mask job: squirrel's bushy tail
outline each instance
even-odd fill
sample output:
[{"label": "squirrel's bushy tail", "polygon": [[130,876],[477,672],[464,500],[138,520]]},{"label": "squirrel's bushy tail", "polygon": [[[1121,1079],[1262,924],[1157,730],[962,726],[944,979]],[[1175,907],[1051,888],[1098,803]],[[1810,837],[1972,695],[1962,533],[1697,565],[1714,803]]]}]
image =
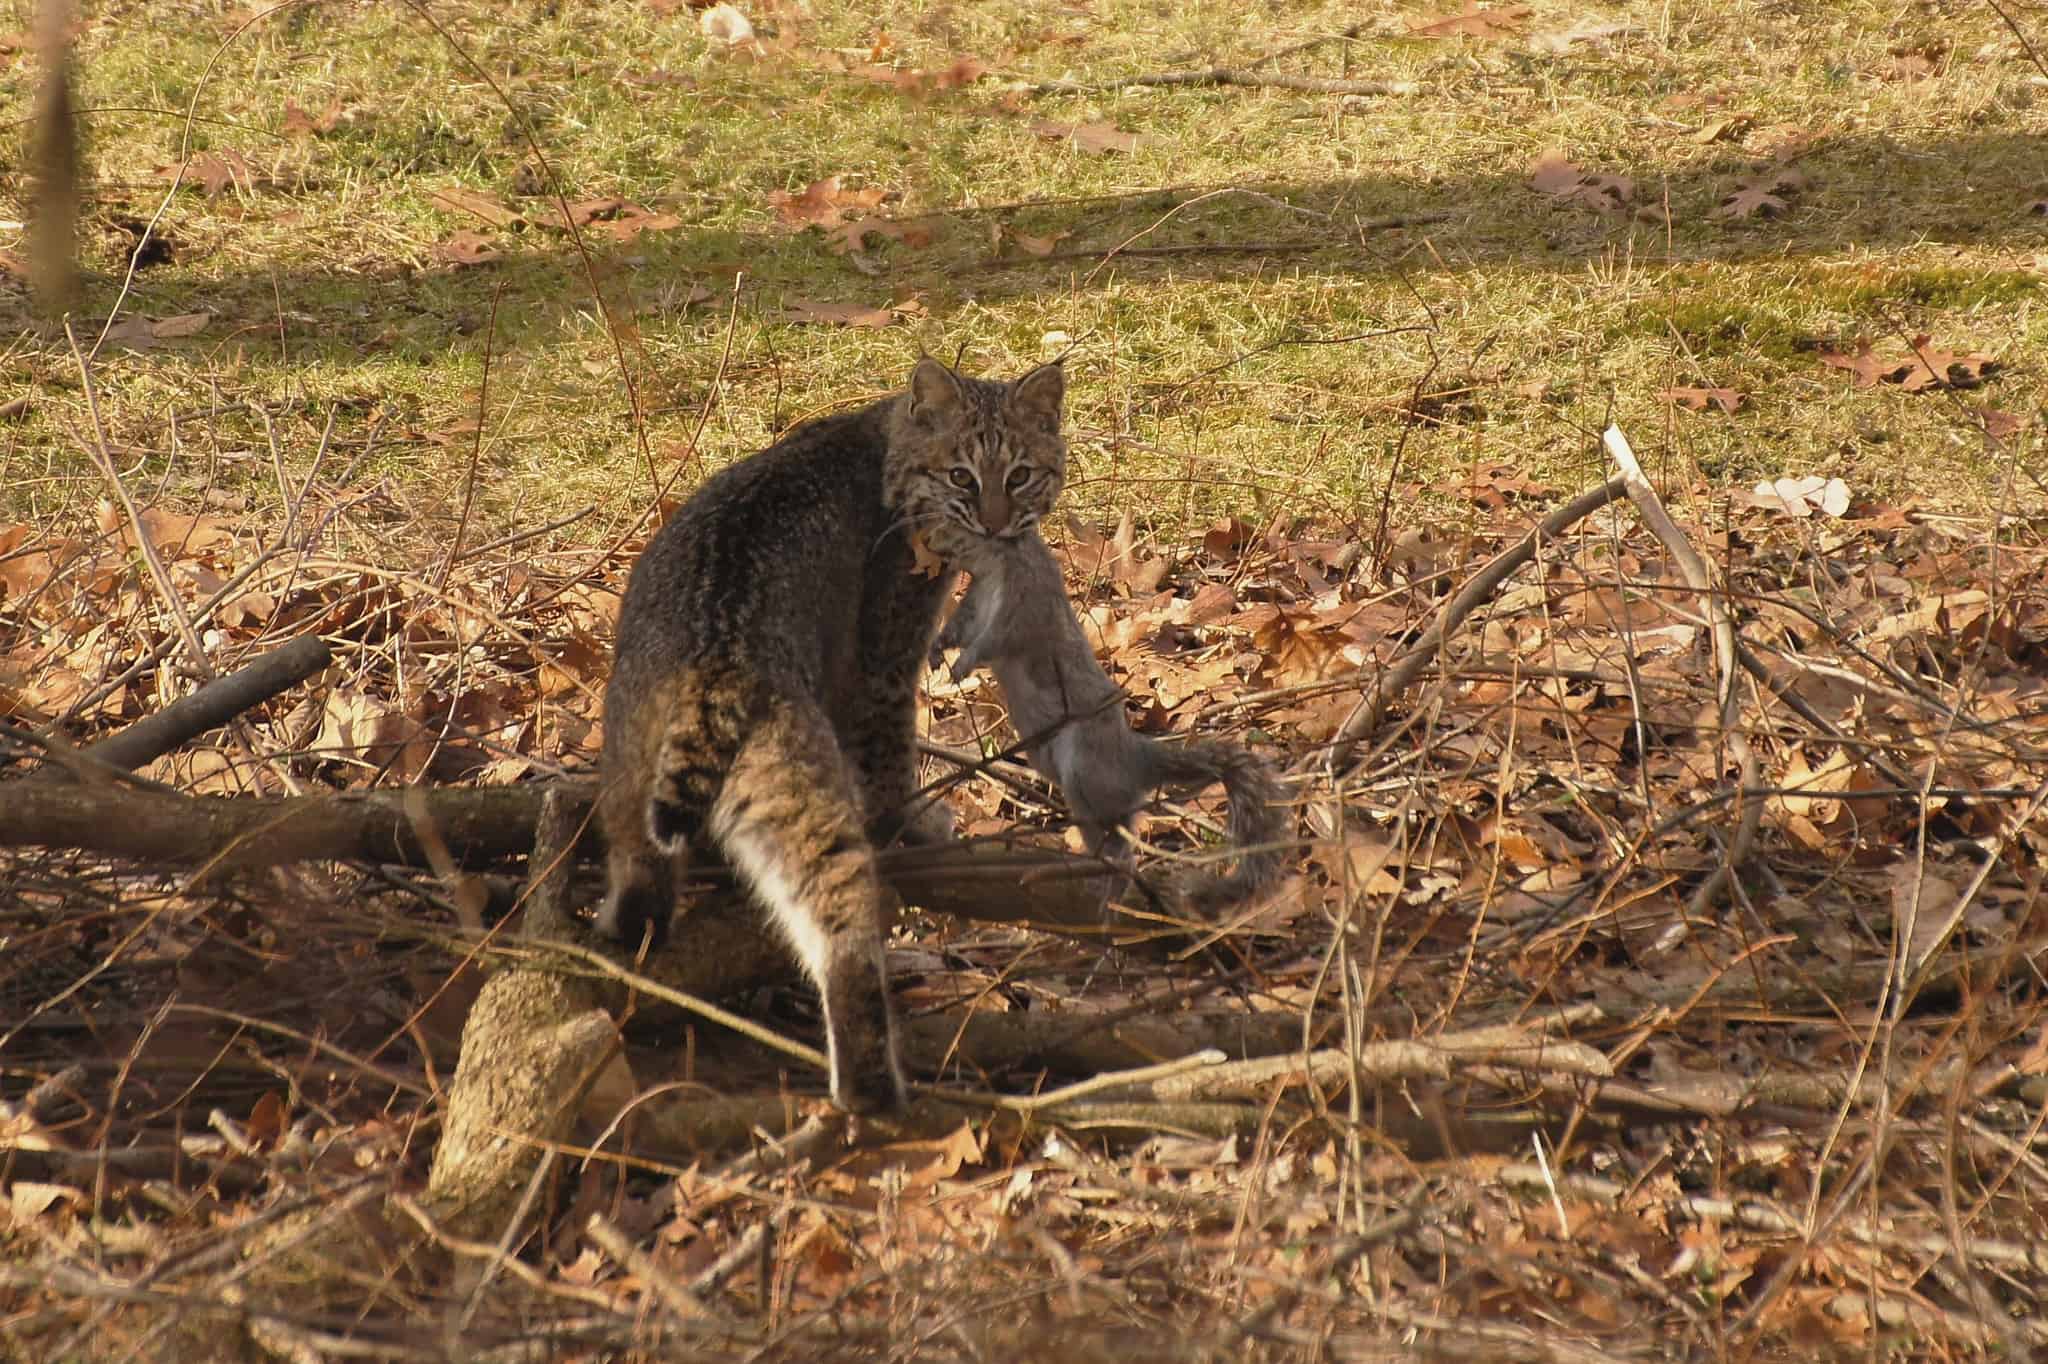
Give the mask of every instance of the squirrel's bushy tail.
[{"label": "squirrel's bushy tail", "polygon": [[1177,744],[1154,744],[1150,756],[1158,782],[1186,785],[1221,782],[1229,801],[1227,840],[1236,862],[1230,871],[1220,874],[1200,869],[1182,875],[1168,884],[1172,900],[1195,914],[1210,917],[1242,905],[1270,888],[1280,877],[1286,821],[1278,782],[1270,766],[1247,748],[1223,741],[1197,741]]}]

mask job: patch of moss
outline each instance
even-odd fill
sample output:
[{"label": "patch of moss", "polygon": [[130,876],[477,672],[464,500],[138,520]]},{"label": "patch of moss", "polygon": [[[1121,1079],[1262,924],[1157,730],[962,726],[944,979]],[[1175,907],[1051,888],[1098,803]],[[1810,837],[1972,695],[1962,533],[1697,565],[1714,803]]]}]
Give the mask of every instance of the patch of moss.
[{"label": "patch of moss", "polygon": [[1885,305],[1909,305],[1937,309],[1972,310],[1986,306],[2011,304],[2041,292],[2040,277],[2027,271],[1942,266],[1898,268],[1854,271],[1808,271],[1815,292],[1844,313],[1868,313]]},{"label": "patch of moss", "polygon": [[1811,349],[1810,331],[1792,310],[1749,289],[1740,290],[1696,290],[1666,295],[1653,302],[1643,314],[1618,323],[1621,335],[1678,336],[1688,349],[1700,354],[1739,354],[1790,363]]}]

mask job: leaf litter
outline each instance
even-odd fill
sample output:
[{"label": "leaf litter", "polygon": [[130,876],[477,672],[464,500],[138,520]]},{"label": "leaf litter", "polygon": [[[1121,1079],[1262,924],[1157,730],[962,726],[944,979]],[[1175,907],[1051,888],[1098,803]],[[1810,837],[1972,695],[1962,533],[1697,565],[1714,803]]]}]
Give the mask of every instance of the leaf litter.
[{"label": "leaf litter", "polygon": [[[2028,885],[2043,849],[2013,805],[2039,778],[2040,550],[1908,505],[1848,507],[1838,481],[1809,475],[1736,492],[1690,487],[1686,515],[1770,628],[1772,690],[1748,715],[1769,758],[1768,835],[1746,917],[1676,962],[1646,950],[1717,850],[1698,819],[1720,777],[1698,626],[1676,610],[1664,551],[1616,517],[1561,539],[1451,645],[1376,759],[1339,782],[1297,783],[1305,839],[1289,891],[1223,939],[1251,985],[1187,997],[1189,973],[1013,931],[910,929],[891,946],[919,1009],[1035,1014],[1068,1028],[1158,1013],[1189,1032],[1220,1019],[1237,1039],[1280,1021],[1294,1046],[1351,1004],[1316,967],[1335,960],[1363,984],[1362,1030],[1406,1041],[1566,1001],[1604,1006],[1569,1026],[1612,1056],[1613,1079],[1493,1068],[1370,1088],[1371,1152],[1341,1123],[1344,1077],[1277,1076],[1235,1131],[1162,1140],[1098,1125],[975,1119],[769,1167],[690,1163],[579,1190],[652,1245],[646,1267],[617,1264],[582,1234],[584,1208],[562,1205],[517,1263],[548,1289],[512,1309],[522,1326],[640,1324],[668,1309],[661,1291],[737,1257],[754,1272],[716,1280],[695,1330],[768,1358],[831,1358],[872,1349],[874,1322],[913,1324],[903,1285],[977,1312],[990,1302],[1092,1347],[1106,1331],[1185,1332],[1188,1357],[1225,1339],[1260,1359],[1262,1335],[1347,1348],[1463,1314],[1498,1353],[1620,1355],[1720,1328],[1723,1304],[1755,1303],[1761,1330],[1819,1351],[1882,1352],[1902,1323],[1916,1347],[1999,1344],[1956,1276],[1980,1275],[2015,1319],[2039,1308],[2039,1171],[2009,1154],[2031,1136],[2048,1037],[2024,971],[2039,947]],[[349,914],[270,903],[265,887],[183,888],[140,868],[25,857],[34,934],[9,936],[14,961],[76,991],[10,1039],[10,1066],[40,1077],[80,1057],[125,1076],[118,1105],[80,1086],[0,1111],[18,1152],[178,1148],[181,1163],[151,1188],[117,1172],[9,1184],[10,1213],[46,1245],[91,1236],[109,1266],[199,1296],[236,1290],[189,1256],[293,1198],[332,1200],[328,1175],[404,1168],[450,1058],[421,1025],[401,1044],[365,1003],[457,992],[454,954],[432,947],[402,976],[388,972],[392,931],[414,940],[426,899],[353,867],[309,867],[303,886]],[[193,790],[261,791],[277,772],[315,789],[372,789],[418,780],[502,781],[592,762],[616,597],[634,540],[585,576],[586,555],[495,553],[453,571],[443,591],[378,561],[374,534],[345,553],[318,535],[231,589],[262,548],[250,521],[198,514],[184,524],[145,516],[189,609],[229,592],[200,623],[223,665],[299,628],[328,632],[342,650],[334,675],[249,717],[253,755],[224,738],[150,774]],[[1469,533],[1380,542],[1369,525],[1225,519],[1184,540],[1154,541],[1135,520],[1069,527],[1062,546],[1076,600],[1141,729],[1240,738],[1293,767],[1310,763],[1445,589],[1523,530],[1548,488],[1503,463],[1448,488],[1396,488],[1402,503],[1436,493],[1478,512]],[[126,668],[170,638],[121,517],[82,531],[0,526],[0,705],[88,740],[155,710],[190,683],[174,668]],[[1982,1052],[1943,1051],[1949,1005],[1900,1014],[1882,1100],[1833,1081],[1855,1061],[1896,931],[1904,961],[1953,964]],[[314,1063],[275,1033],[135,1015],[224,981],[261,987],[242,1008],[378,1070]],[[1056,829],[1058,804],[980,777],[956,796],[971,827]],[[1167,854],[1213,846],[1219,803],[1195,792],[1159,802],[1142,833]],[[933,733],[965,747],[1006,742],[1000,701],[986,688],[938,701]],[[1858,1206],[1815,1231],[1799,1214],[1810,1191],[1865,1153],[1873,1164]],[[1089,1074],[1102,1063],[1053,1048],[980,1079],[1013,1092]],[[388,491],[372,480],[318,491],[306,512],[337,536]],[[1506,38],[1527,11],[1467,5],[1437,37]],[[477,671],[455,723],[451,686],[416,681],[454,658]],[[1970,1202],[1961,1241],[1925,1192],[1950,1182]],[[123,1308],[89,1304],[104,1339],[148,1340]],[[149,953],[103,954],[97,931],[147,926]],[[1929,1134],[1960,1093],[1972,1108],[1951,1152]],[[774,1090],[781,1076],[762,1063],[725,1071],[718,1084]],[[1565,1132],[1572,1149],[1524,1161],[1530,1131]],[[176,1221],[150,1210],[177,1181],[197,1203]],[[1358,1180],[1390,1214],[1359,1237]],[[126,1200],[134,1242],[114,1244],[104,1213]],[[1385,954],[1344,955],[1365,929]]]},{"label": "leaf litter", "polygon": [[[1316,755],[1441,601],[1441,587],[1396,573],[1367,526],[1226,518],[1183,540],[1155,540],[1129,512],[1112,528],[1073,518],[1056,546],[1103,666],[1124,686],[1130,723],[1162,737],[1231,735],[1295,770],[1303,839],[1284,889],[1226,939],[1260,981],[1256,996],[1198,992],[1170,1016],[1180,1032],[1276,1033],[1297,1054],[1254,1094],[1173,1109],[1174,1141],[976,1116],[737,1174],[700,1164],[608,1181],[610,1205],[665,1273],[684,1281],[767,1237],[782,1303],[812,1353],[846,1345],[834,1323],[881,1292],[858,1267],[888,1253],[927,1256],[935,1284],[964,1299],[1013,1281],[1017,1262],[1140,1276],[1132,1218],[1192,1239],[1176,1296],[1201,1332],[1235,1318],[1241,1274],[1192,1252],[1195,1242],[1250,1225],[1238,1261],[1287,1283],[1340,1242],[1345,1136],[1325,1114],[1348,1069],[1305,1087],[1300,1037],[1341,1006],[1319,962],[1353,921],[1387,934],[1366,1026],[1403,1048],[1541,1006],[1571,1010],[1573,1037],[1610,1075],[1604,1092],[1546,1070],[1434,1069],[1425,1089],[1463,1127],[1455,1149],[1390,1115],[1361,1174],[1410,1193],[1456,1189],[1461,1236],[1512,1240],[1580,1339],[1640,1340],[1642,1311],[1664,1312],[1707,1271],[1726,1293],[1756,1289],[1791,1226],[1697,1188],[1796,1189],[1846,1098],[1812,1075],[1814,1056],[1856,1047],[1857,1025],[1829,1023],[1887,971],[1894,923],[1913,962],[1989,969],[2029,949],[2026,885],[2048,848],[2005,791],[2035,783],[2048,712],[2038,677],[2048,632],[2040,555],[1998,568],[1984,536],[1910,507],[1850,506],[1837,480],[1804,478],[1718,504],[1704,487],[1685,505],[1767,628],[1750,632],[1774,680],[1751,717],[1770,772],[1756,934],[1704,939],[1677,957],[1653,950],[1679,908],[1673,889],[1715,862],[1704,799],[1720,780],[1701,630],[1672,599],[1665,551],[1623,517],[1599,517],[1547,543],[1543,565],[1500,592],[1450,645],[1408,719],[1424,725],[1336,783],[1314,776]],[[362,790],[422,781],[500,781],[595,763],[608,640],[635,540],[603,559],[506,550],[461,566],[441,588],[324,548],[260,562],[265,538],[245,519],[157,510],[143,524],[190,612],[255,566],[202,620],[221,668],[287,632],[317,628],[340,652],[328,678],[249,715],[245,740],[206,740],[152,773],[194,791],[251,792],[273,766],[316,788]],[[347,1173],[392,1161],[399,1130],[433,1108],[297,1052],[283,1034],[249,1036],[281,1080],[252,1086],[210,1066],[222,1043],[204,1017],[140,1036],[114,1029],[111,990],[146,1010],[164,991],[232,980],[238,1009],[364,1056],[428,1094],[424,1053],[391,1050],[385,1019],[304,1001],[369,999],[380,986],[377,918],[324,920],[238,976],[208,962],[264,922],[263,908],[164,912],[180,890],[143,869],[68,860],[18,884],[121,892],[119,916],[158,914],[162,955],[53,1001],[10,1043],[10,1065],[55,1069],[99,1046],[132,1051],[125,1107],[104,1113],[91,1093],[59,1111],[118,1151],[225,1124],[250,1154],[187,1138],[186,1178],[212,1178],[224,1223],[250,1215],[232,1162],[249,1159],[289,1190],[319,1187],[303,1152]],[[132,659],[170,638],[125,517],[110,502],[87,532],[0,526],[0,712],[46,724],[68,708],[81,742],[159,708],[185,683],[151,669],[92,699]],[[1097,945],[983,929],[899,939],[905,1000],[1081,1024],[1186,990],[1189,972],[1134,955],[1105,975]],[[1941,1214],[1916,1197],[1934,1150],[1903,1129],[1862,1211],[1802,1251],[1805,1292],[1772,1300],[1768,1328],[1797,1334],[1872,1288],[1899,1302]],[[1998,1161],[1954,1174],[1976,1206],[1966,1253],[1994,1257],[2030,1243],[2037,1177]],[[1524,531],[1547,491],[1500,465],[1438,492],[1504,487],[1435,562],[1456,579]],[[538,1272],[630,1318],[657,1290],[583,1239],[580,1213],[560,1220]],[[934,673],[930,742],[981,756],[1011,743],[993,687],[946,689]],[[1059,835],[1056,800],[978,775],[951,796],[967,828]],[[1528,1118],[1576,1115],[1586,1149],[1648,1176],[1619,1181],[1522,1165]],[[1160,799],[1138,828],[1153,857],[1201,850],[1226,812],[1212,792]],[[2038,1008],[1983,979],[1976,999],[1986,1065],[2040,1051]],[[1056,1049],[1007,1062],[984,1083],[1025,1094],[1100,1067]],[[1291,1330],[1360,1330],[1365,1308],[1344,1295],[1274,1299]],[[56,1233],[79,1218],[83,1189],[62,1177],[17,1195],[14,1211]],[[2033,1108],[1987,1070],[1971,1130],[2024,1132]],[[1578,1271],[1590,1246],[1629,1248],[1658,1295]],[[1906,1064],[1940,1064],[1941,1014],[1901,1021],[1893,1044]],[[408,895],[340,866],[335,892],[416,916]],[[1887,1113],[1940,1115],[1941,1088],[1890,1091]],[[16,949],[66,980],[61,938],[46,933]],[[1888,767],[1929,771],[1932,824]],[[427,989],[458,976],[455,951],[413,964]],[[777,1075],[724,1061],[721,1085],[776,1088]],[[1186,1123],[1241,1108],[1246,1122],[1196,1137]],[[1495,1304],[1536,1290],[1517,1276],[1487,1280]],[[1691,1132],[1750,1136],[1672,1147],[1672,1120]],[[1097,1329],[1100,1302],[1047,1308]],[[1832,574],[1805,571],[1818,525]],[[36,1125],[37,1141],[68,1150],[70,1131]],[[59,1027],[97,1009],[93,1041]],[[435,659],[468,658],[459,690]],[[1413,1041],[1418,1008],[1442,1020]],[[1795,496],[1824,520],[1787,518]],[[1495,1137],[1485,1114],[1519,1117]]]},{"label": "leaf litter", "polygon": [[1932,345],[1932,336],[1923,334],[1914,337],[1903,354],[1878,354],[1868,339],[1859,340],[1853,352],[1824,349],[1819,358],[1824,366],[1848,373],[1857,388],[1875,388],[1881,384],[1898,386],[1909,393],[1942,388],[1964,389],[1977,388],[2000,372],[2000,361],[1984,352],[1960,352]]}]

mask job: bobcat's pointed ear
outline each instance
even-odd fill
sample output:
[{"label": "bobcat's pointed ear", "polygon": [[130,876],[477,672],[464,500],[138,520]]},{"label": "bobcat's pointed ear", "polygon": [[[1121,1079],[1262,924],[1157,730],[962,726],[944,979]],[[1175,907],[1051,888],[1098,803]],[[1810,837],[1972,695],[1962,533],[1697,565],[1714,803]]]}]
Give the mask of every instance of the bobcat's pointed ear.
[{"label": "bobcat's pointed ear", "polygon": [[1025,420],[1038,425],[1049,431],[1057,432],[1061,424],[1065,385],[1063,362],[1055,361],[1036,368],[1015,382],[1008,401],[1012,411]]},{"label": "bobcat's pointed ear", "polygon": [[908,386],[909,413],[913,418],[930,419],[953,412],[961,406],[962,394],[957,376],[941,362],[926,355],[918,361],[911,374]]}]

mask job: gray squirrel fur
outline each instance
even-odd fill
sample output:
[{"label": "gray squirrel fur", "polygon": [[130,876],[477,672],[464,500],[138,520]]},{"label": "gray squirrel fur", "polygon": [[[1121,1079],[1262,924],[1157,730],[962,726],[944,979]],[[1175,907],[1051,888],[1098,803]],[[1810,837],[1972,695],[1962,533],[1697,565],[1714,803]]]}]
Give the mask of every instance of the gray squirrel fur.
[{"label": "gray squirrel fur", "polygon": [[1163,742],[1132,732],[1124,715],[1121,690],[1104,672],[1066,594],[1058,563],[1036,533],[987,543],[960,565],[973,575],[972,585],[939,635],[933,649],[959,648],[950,674],[958,682],[985,665],[1001,684],[1015,731],[1024,739],[1032,766],[1060,789],[1090,851],[1127,868],[1132,856],[1126,833],[1139,809],[1160,786],[1224,785],[1229,801],[1228,839],[1237,865],[1225,875],[1198,871],[1167,882],[1169,905],[1209,917],[1247,902],[1278,880],[1285,824],[1271,767],[1242,746],[1220,741]]}]

